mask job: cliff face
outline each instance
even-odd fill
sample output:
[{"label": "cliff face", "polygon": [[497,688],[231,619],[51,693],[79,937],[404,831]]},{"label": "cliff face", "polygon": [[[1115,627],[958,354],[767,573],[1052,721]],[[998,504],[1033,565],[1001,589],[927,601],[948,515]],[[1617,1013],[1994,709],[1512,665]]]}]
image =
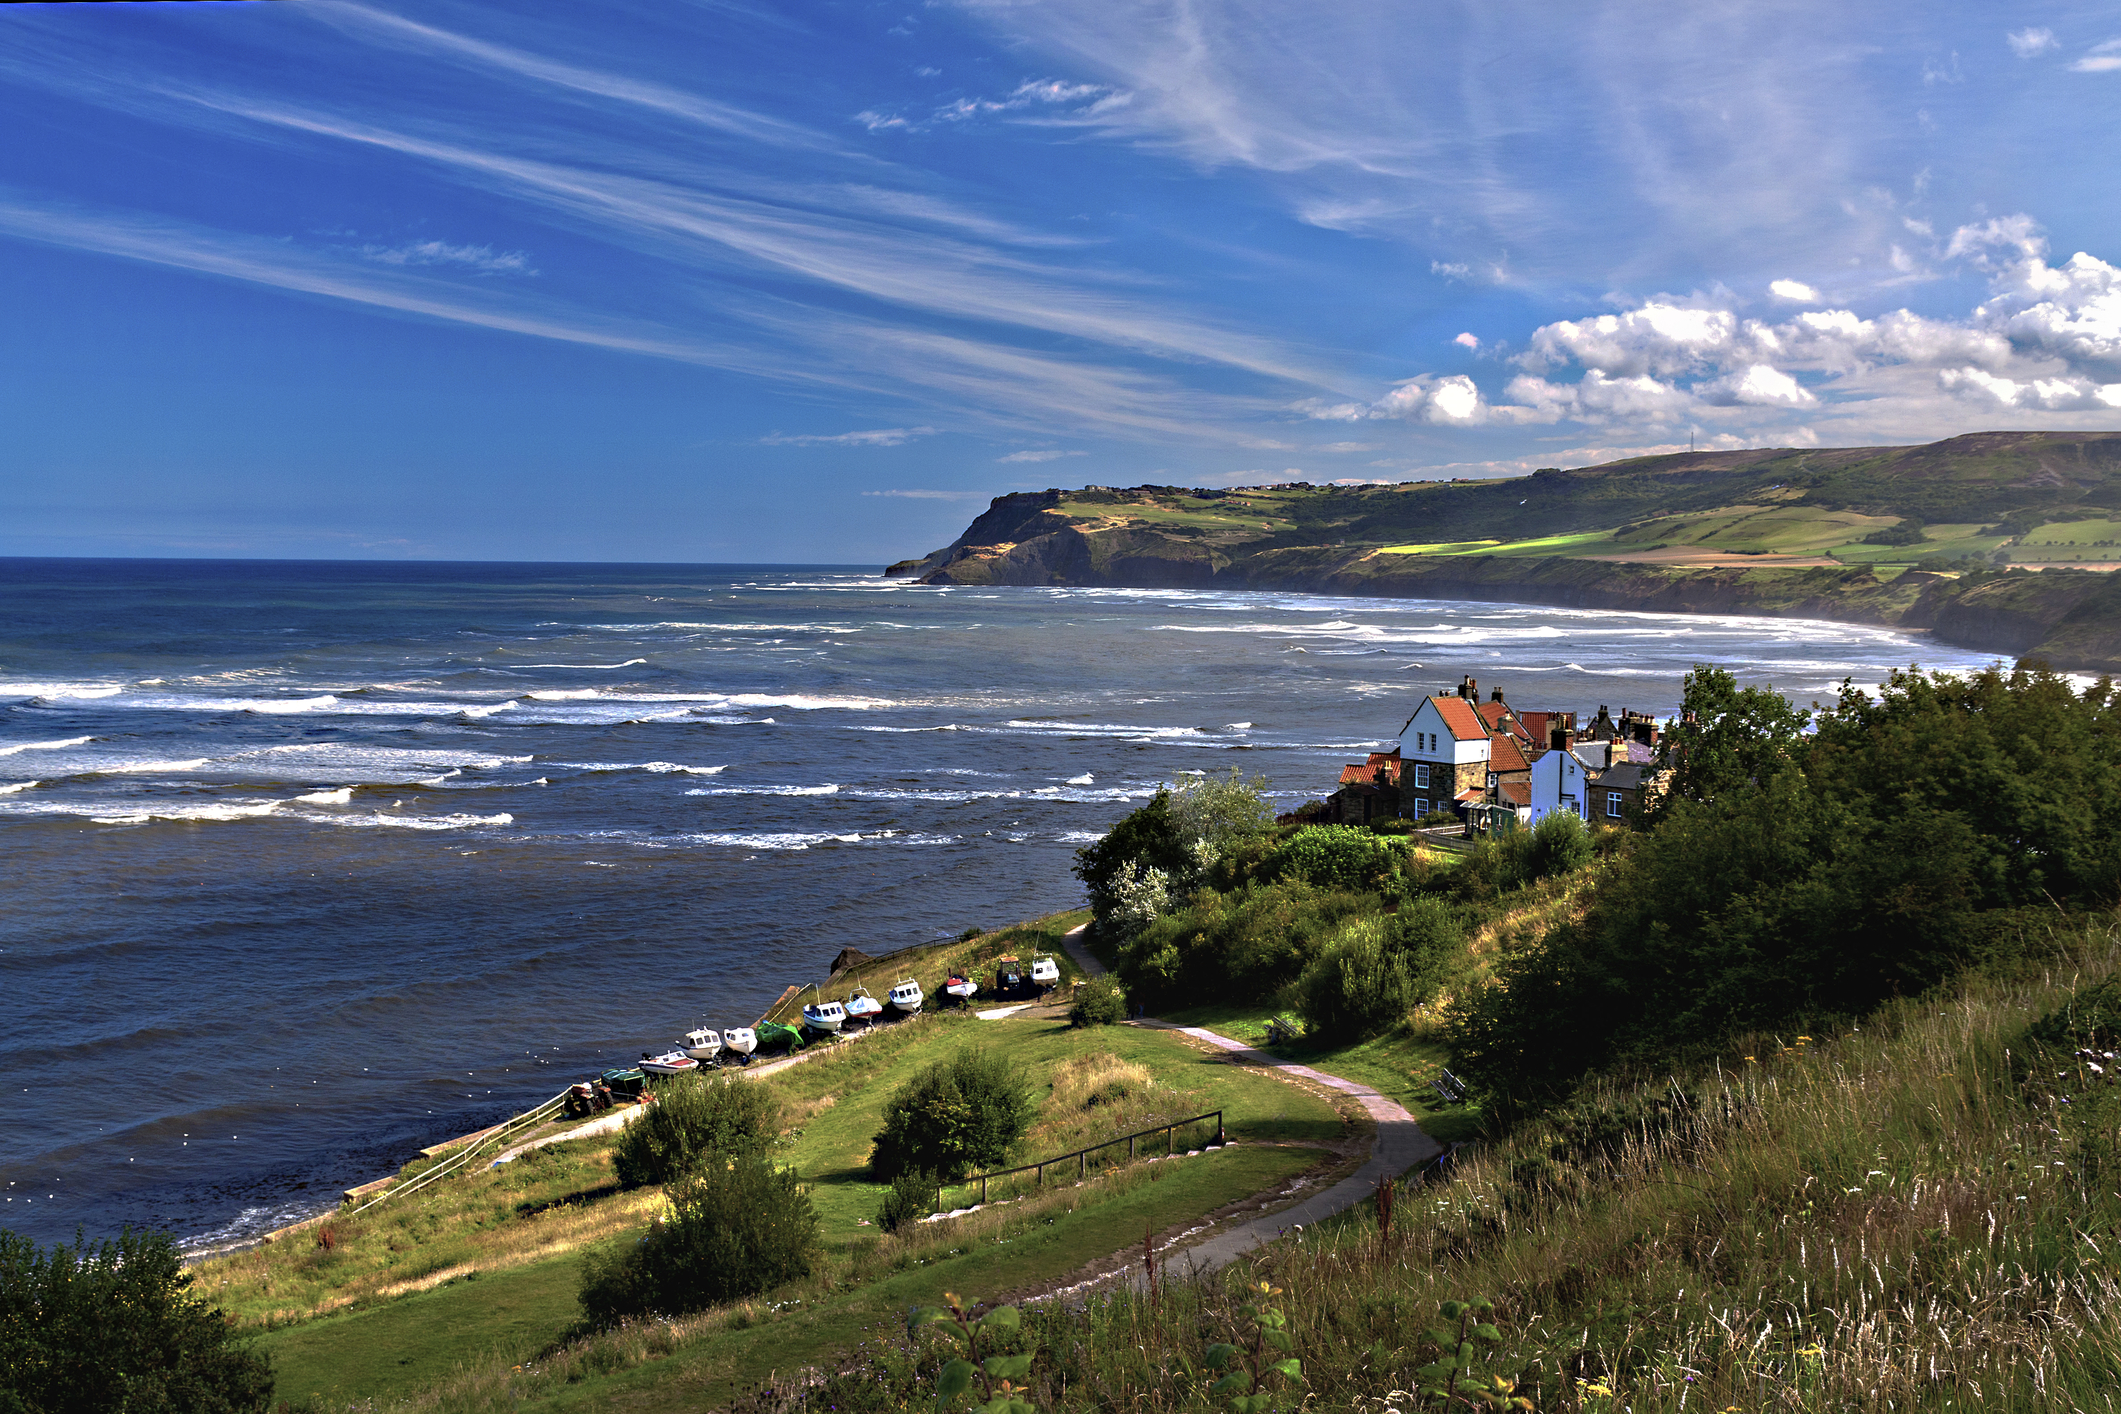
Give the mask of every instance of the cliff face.
[{"label": "cliff face", "polygon": [[[1022,493],[998,498],[950,546],[885,571],[932,584],[1265,589],[1390,597],[1483,600],[1600,609],[1806,617],[1868,623],[1932,632],[1943,642],[2074,671],[2121,672],[2121,576],[2071,569],[1951,574],[1912,569],[1883,582],[1866,567],[1733,564],[1704,569],[1622,559],[1527,555],[1525,537],[1575,534],[1727,505],[1942,520],[2112,516],[2121,504],[2121,434],[1993,433],[1914,448],[1775,449],[1653,458],[1503,481],[1352,488],[1289,486],[1221,491],[1158,487]],[[1379,552],[1394,541],[1449,542],[1450,554]],[[1486,540],[1517,541],[1512,555],[1467,553]]]}]

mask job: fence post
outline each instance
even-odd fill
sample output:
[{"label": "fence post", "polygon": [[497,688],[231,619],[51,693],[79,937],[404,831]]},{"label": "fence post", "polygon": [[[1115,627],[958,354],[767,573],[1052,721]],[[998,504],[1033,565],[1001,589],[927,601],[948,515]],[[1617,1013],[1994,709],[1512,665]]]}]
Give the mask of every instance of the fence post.
[{"label": "fence post", "polygon": [[1167,1157],[1171,1156],[1174,1152],[1173,1137],[1174,1126],[1166,1126],[1165,1130],[1167,1141]]},{"label": "fence post", "polygon": [[1042,1187],[1043,1181],[1043,1162],[1035,1166],[1036,1168],[1035,1181],[1037,1186]]},{"label": "fence post", "polygon": [[1129,1146],[1129,1159],[1131,1163],[1136,1157],[1136,1148],[1137,1136],[1130,1135],[1128,1140]]},{"label": "fence post", "polygon": [[987,1176],[982,1174],[980,1180],[980,1203],[984,1206],[987,1201]]},{"label": "fence post", "polygon": [[1216,1112],[1217,1124],[1216,1144],[1218,1147],[1226,1145],[1227,1141],[1224,1127],[1223,1112]]},{"label": "fence post", "polygon": [[1078,1152],[1079,1166],[1079,1181],[1086,1177],[1087,1171],[1087,1150]]}]

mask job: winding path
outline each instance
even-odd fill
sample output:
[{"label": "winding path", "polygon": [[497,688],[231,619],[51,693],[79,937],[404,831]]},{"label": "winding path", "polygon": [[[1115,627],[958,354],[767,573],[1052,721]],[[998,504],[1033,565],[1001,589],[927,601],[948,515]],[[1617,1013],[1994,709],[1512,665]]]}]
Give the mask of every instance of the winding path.
[{"label": "winding path", "polygon": [[[1282,1235],[1293,1226],[1318,1222],[1373,1195],[1378,1181],[1387,1176],[1396,1179],[1415,1166],[1442,1154],[1443,1146],[1425,1133],[1405,1107],[1365,1085],[1280,1059],[1247,1044],[1200,1027],[1185,1027],[1155,1019],[1131,1023],[1154,1029],[1174,1030],[1223,1050],[1242,1063],[1278,1070],[1345,1093],[1360,1103],[1376,1124],[1376,1138],[1370,1158],[1355,1174],[1289,1208],[1230,1228],[1203,1242],[1173,1254],[1173,1259],[1200,1273],[1216,1270]],[[1102,975],[1106,970],[1082,943],[1087,924],[1063,936],[1063,946],[1088,976]],[[1137,1285],[1142,1273],[1134,1271]]]}]

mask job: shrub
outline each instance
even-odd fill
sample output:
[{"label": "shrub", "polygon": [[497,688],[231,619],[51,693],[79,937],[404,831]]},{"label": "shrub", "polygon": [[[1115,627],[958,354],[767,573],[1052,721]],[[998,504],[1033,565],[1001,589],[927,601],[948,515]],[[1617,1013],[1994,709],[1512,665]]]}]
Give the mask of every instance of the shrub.
[{"label": "shrub", "polygon": [[1308,965],[1297,984],[1298,1008],[1308,1029],[1348,1039],[1380,1033],[1402,1020],[1413,1005],[1413,989],[1403,954],[1387,945],[1385,920],[1374,916],[1354,920]]},{"label": "shrub", "polygon": [[956,1181],[973,1168],[997,1165],[1028,1126],[1033,1108],[1027,1080],[1019,1070],[1000,1057],[974,1047],[931,1066],[908,1081],[885,1106],[885,1126],[875,1137],[871,1166],[878,1180],[890,1181],[909,1171],[926,1171],[945,1181]]},{"label": "shrub", "polygon": [[1542,818],[1530,833],[1530,841],[1526,863],[1531,879],[1541,879],[1571,872],[1589,863],[1595,853],[1590,831],[1579,817],[1572,813],[1554,811]]},{"label": "shrub", "polygon": [[897,1176],[878,1211],[876,1220],[879,1227],[888,1232],[896,1232],[904,1225],[918,1222],[936,1212],[940,1197],[940,1186],[932,1173],[912,1169]]},{"label": "shrub", "polygon": [[1377,890],[1404,857],[1404,848],[1367,829],[1343,825],[1316,825],[1299,830],[1277,849],[1267,864],[1272,876],[1343,891]]},{"label": "shrub", "polygon": [[773,1140],[779,1129],[781,1103],[767,1087],[729,1077],[715,1078],[694,1075],[677,1078],[657,1086],[655,1103],[625,1128],[613,1153],[618,1180],[629,1186],[674,1182],[695,1168],[709,1154],[731,1156],[757,1153]]},{"label": "shrub", "polygon": [[760,1292],[810,1273],[819,1223],[810,1198],[792,1170],[777,1169],[761,1156],[744,1154],[706,1163],[668,1190],[674,1213],[630,1247],[591,1256],[585,1261],[580,1301],[586,1316],[600,1324],[639,1314],[677,1315]]},{"label": "shrub", "polygon": [[1121,948],[1117,967],[1130,999],[1151,1009],[1180,1001],[1190,1004],[1220,1000],[1254,1000],[1271,995],[1292,981],[1348,918],[1383,910],[1377,895],[1340,892],[1290,882],[1272,885],[1254,883],[1229,893],[1201,891],[1187,907],[1161,917]]},{"label": "shrub", "polygon": [[0,1380],[0,1410],[31,1411],[93,1410],[198,1411],[202,1414],[261,1413],[271,1405],[273,1378],[269,1361],[238,1339],[221,1312],[188,1292],[191,1282],[170,1235],[129,1230],[96,1246],[56,1244],[46,1252],[27,1239],[0,1229]]},{"label": "shrub", "polygon": [[1126,1005],[1124,995],[1117,981],[1109,976],[1100,976],[1090,980],[1077,989],[1068,1018],[1075,1027],[1115,1024],[1126,1017]]}]

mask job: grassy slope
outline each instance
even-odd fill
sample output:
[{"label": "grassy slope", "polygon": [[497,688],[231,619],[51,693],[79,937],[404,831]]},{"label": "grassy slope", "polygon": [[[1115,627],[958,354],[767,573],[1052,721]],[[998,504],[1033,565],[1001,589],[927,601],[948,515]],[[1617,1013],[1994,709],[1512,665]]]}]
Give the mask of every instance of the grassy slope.
[{"label": "grassy slope", "polygon": [[[1273,1247],[1255,1269],[1167,1290],[1155,1305],[1125,1293],[1041,1320],[1035,1382],[1056,1408],[1199,1410],[1198,1364],[1207,1333],[1243,1328],[1236,1311],[1262,1276],[1277,1285],[1303,1365],[1305,1408],[1378,1410],[1431,1359],[1442,1301],[1488,1297],[1500,1335],[1476,1371],[1519,1381],[1541,1411],[2113,1410],[2121,1406],[2121,1219],[2114,1123],[2121,1099],[2112,1079],[2061,1058],[2026,1076],[2025,1026],[2121,968],[2121,931],[2102,925],[2062,939],[2049,960],[2009,977],[1969,977],[1939,994],[1898,1001],[1837,1037],[1748,1038],[1722,1061],[1678,1077],[1598,1085],[1573,1121],[1533,1123],[1459,1164],[1449,1184],[1400,1191],[1389,1239],[1368,1204]],[[919,1391],[894,1355],[807,1406],[882,1410]]]},{"label": "grassy slope", "polygon": [[[1340,1138],[1345,1123],[1330,1105],[1300,1089],[1209,1056],[1169,1034],[1120,1027],[1081,1032],[1049,1019],[1018,1017],[997,1023],[940,1015],[838,1046],[764,1081],[785,1095],[796,1123],[786,1158],[813,1181],[827,1247],[825,1271],[780,1298],[797,1303],[785,1311],[749,1308],[768,1324],[737,1332],[719,1315],[645,1365],[638,1351],[588,1378],[542,1385],[543,1376],[509,1369],[538,1358],[573,1321],[582,1246],[623,1239],[659,1200],[610,1191],[607,1141],[563,1145],[413,1199],[380,1219],[334,1225],[339,1239],[329,1254],[309,1243],[241,1254],[201,1268],[202,1284],[249,1316],[353,1308],[271,1331],[262,1342],[280,1364],[282,1397],[344,1400],[409,1397],[436,1386],[510,1385],[530,1394],[594,1393],[600,1408],[629,1391],[728,1389],[799,1362],[826,1360],[870,1325],[891,1322],[909,1300],[933,1300],[947,1284],[992,1292],[1054,1279],[1112,1251],[1145,1225],[1167,1228],[1260,1191],[1319,1161],[1317,1145]],[[887,1097],[913,1070],[969,1042],[1007,1048],[1045,1086],[1065,1060],[1106,1051],[1151,1071],[1157,1092],[1107,1112],[1050,1117],[1025,1143],[1070,1148],[1115,1133],[1221,1106],[1238,1147],[1171,1166],[1149,1165],[925,1231],[904,1242],[867,1226],[883,1195],[860,1168]],[[449,1278],[431,1290],[392,1295],[399,1283]]]}]

